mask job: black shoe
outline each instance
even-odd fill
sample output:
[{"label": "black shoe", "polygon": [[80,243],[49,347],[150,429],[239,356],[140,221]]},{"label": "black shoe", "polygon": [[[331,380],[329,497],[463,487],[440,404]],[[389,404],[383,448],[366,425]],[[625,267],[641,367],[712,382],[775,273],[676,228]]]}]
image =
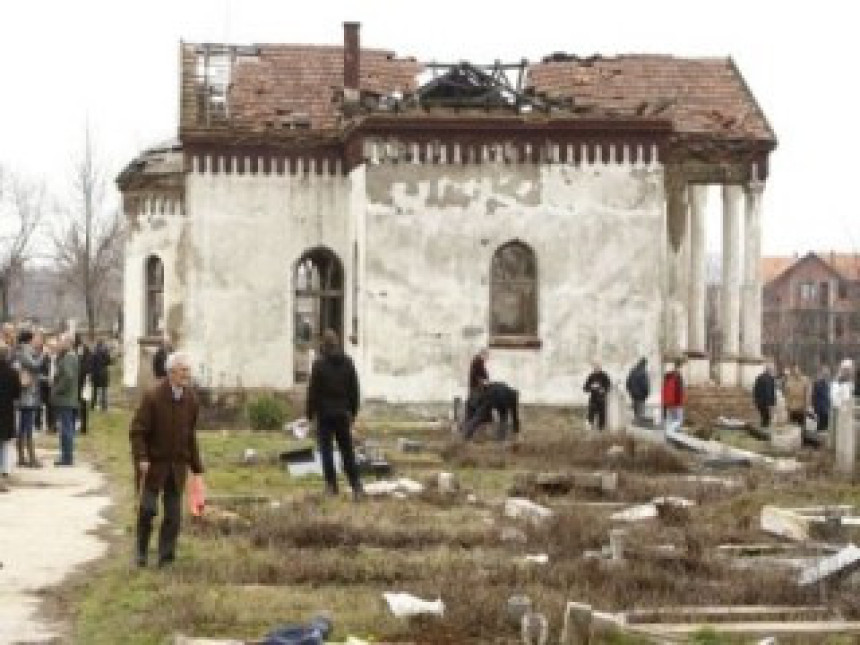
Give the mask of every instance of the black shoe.
[{"label": "black shoe", "polygon": [[366,494],[362,488],[358,488],[353,490],[353,501],[357,503],[362,501],[366,499]]},{"label": "black shoe", "polygon": [[135,559],[135,562],[138,568],[147,568],[147,556],[138,554]]},{"label": "black shoe", "polygon": [[339,492],[337,486],[333,485],[327,484],[325,488],[325,492],[327,495],[334,496],[338,496]]},{"label": "black shoe", "polygon": [[60,460],[58,460],[54,462],[54,466],[57,467],[69,467],[73,466],[73,462],[67,462]]},{"label": "black shoe", "polygon": [[173,564],[175,560],[175,555],[167,555],[165,556],[160,556],[158,562],[158,567],[161,568],[169,566]]}]

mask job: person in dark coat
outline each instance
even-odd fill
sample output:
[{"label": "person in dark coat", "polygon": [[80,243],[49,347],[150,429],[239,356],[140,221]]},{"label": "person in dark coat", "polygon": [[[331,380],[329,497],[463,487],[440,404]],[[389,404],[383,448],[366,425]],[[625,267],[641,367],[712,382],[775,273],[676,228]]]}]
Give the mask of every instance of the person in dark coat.
[{"label": "person in dark coat", "polygon": [[827,430],[829,423],[829,419],[831,407],[831,399],[830,395],[831,391],[830,373],[828,368],[824,365],[821,369],[818,377],[813,384],[812,393],[812,403],[813,411],[816,417],[817,425],[817,430],[819,433]]},{"label": "person in dark coat", "polygon": [[633,407],[634,421],[641,421],[643,417],[644,405],[650,394],[650,384],[647,365],[647,358],[642,357],[631,370],[626,381],[626,388],[633,402]]},{"label": "person in dark coat", "polygon": [[95,411],[98,400],[102,411],[106,411],[108,406],[107,396],[109,383],[109,366],[111,362],[110,354],[103,340],[99,340],[93,353],[92,358],[92,373],[91,377],[92,385],[92,397],[91,406]]},{"label": "person in dark coat", "polygon": [[471,439],[478,425],[486,418],[492,418],[492,411],[495,410],[499,419],[499,423],[497,431],[497,439],[502,442],[507,436],[508,423],[510,419],[512,433],[515,435],[519,434],[520,426],[518,406],[519,394],[517,390],[502,382],[493,382],[485,385],[476,409],[472,417],[466,420],[464,435],[467,440]]},{"label": "person in dark coat", "polygon": [[776,404],[776,384],[772,365],[768,364],[763,371],[754,381],[753,392],[753,398],[755,405],[759,412],[761,419],[761,428],[767,428],[770,426],[771,416],[771,410]]},{"label": "person in dark coat", "polygon": [[[468,388],[464,421],[467,425],[475,416],[475,414],[479,407],[487,407],[481,405],[481,398],[485,387],[489,382],[489,376],[486,365],[489,356],[489,352],[487,348],[483,348],[472,359],[469,370],[468,381]],[[477,425],[491,420],[491,414],[488,409],[483,415],[476,420]]]},{"label": "person in dark coat", "polygon": [[167,357],[171,350],[170,346],[166,338],[163,338],[153,357],[152,369],[154,378],[158,380],[165,378],[167,374],[166,368],[165,366]]},{"label": "person in dark coat", "polygon": [[78,357],[73,348],[74,338],[68,333],[62,336],[59,344],[54,377],[51,392],[51,403],[58,420],[60,440],[60,458],[55,462],[55,466],[72,466],[74,462],[75,422],[80,408],[79,391],[79,368]]},{"label": "person in dark coat", "polygon": [[8,490],[6,484],[12,472],[12,463],[14,454],[13,443],[15,436],[15,402],[21,395],[20,379],[18,373],[10,364],[10,348],[0,340],[0,493]]},{"label": "person in dark coat", "polygon": [[610,390],[611,384],[609,377],[602,369],[601,365],[595,361],[592,371],[587,378],[583,387],[583,391],[589,395],[587,417],[588,422],[591,427],[601,431],[605,429],[606,421],[607,397]]},{"label": "person in dark coat", "polygon": [[84,392],[84,388],[90,385],[92,376],[92,353],[87,343],[83,341],[81,335],[76,333],[74,343],[74,350],[78,358],[78,390],[79,410],[80,430],[81,434],[86,434],[88,429],[88,407]]},{"label": "person in dark coat", "polygon": [[190,382],[190,359],[185,353],[178,352],[170,355],[166,361],[167,377],[145,393],[133,417],[130,428],[130,437],[132,457],[135,468],[136,487],[140,496],[137,523],[137,565],[143,567],[147,565],[150,538],[159,497],[163,497],[164,516],[160,527],[158,543],[158,566],[164,566],[174,562],[181,521],[181,500],[188,468],[197,476],[204,472],[199,450],[196,432],[199,404]]},{"label": "person in dark coat", "polygon": [[326,330],[323,334],[319,356],[312,365],[307,393],[306,417],[317,424],[317,439],[328,493],[337,494],[338,490],[336,473],[333,456],[333,440],[337,442],[344,470],[356,500],[363,498],[363,490],[355,460],[351,429],[352,424],[359,410],[360,391],[358,377],[352,361],[341,348],[338,336],[333,330]]}]

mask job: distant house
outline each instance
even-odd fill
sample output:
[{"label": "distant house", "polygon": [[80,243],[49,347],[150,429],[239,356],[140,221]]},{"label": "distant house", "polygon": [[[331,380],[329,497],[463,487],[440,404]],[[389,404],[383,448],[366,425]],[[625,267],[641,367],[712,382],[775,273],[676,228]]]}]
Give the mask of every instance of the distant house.
[{"label": "distant house", "polygon": [[764,283],[763,300],[763,352],[775,360],[778,368],[797,362],[806,374],[812,374],[822,365],[834,366],[842,358],[860,358],[860,254],[844,254],[811,252],[801,257],[768,257],[761,260]]}]

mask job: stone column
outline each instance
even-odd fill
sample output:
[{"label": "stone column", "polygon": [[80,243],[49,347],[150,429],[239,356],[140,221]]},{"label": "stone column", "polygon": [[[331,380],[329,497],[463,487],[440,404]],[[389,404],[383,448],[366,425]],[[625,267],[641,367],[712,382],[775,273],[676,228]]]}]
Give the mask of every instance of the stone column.
[{"label": "stone column", "polygon": [[747,388],[752,388],[755,379],[761,371],[762,357],[762,299],[761,260],[761,206],[764,183],[760,181],[753,181],[746,185],[745,221],[744,276],[742,290],[742,320],[741,372],[740,376],[742,385]]},{"label": "stone column", "polygon": [[742,265],[740,231],[740,210],[743,191],[741,185],[724,185],[722,189],[723,209],[722,274],[721,315],[722,351],[718,367],[720,385],[726,386],[737,386],[739,382],[738,366],[740,333],[740,274]]},{"label": "stone column", "polygon": [[690,385],[700,385],[710,381],[710,366],[706,351],[706,226],[705,217],[708,187],[704,185],[691,185],[688,189],[690,232],[690,249],[688,315],[687,378]]},{"label": "stone column", "polygon": [[667,177],[666,186],[667,190],[666,235],[667,233],[666,262],[667,272],[666,279],[664,359],[671,360],[682,355],[687,347],[687,321],[686,306],[687,294],[683,293],[686,282],[687,267],[683,267],[684,247],[684,238],[687,234],[687,198],[686,185],[682,177],[673,173]]}]

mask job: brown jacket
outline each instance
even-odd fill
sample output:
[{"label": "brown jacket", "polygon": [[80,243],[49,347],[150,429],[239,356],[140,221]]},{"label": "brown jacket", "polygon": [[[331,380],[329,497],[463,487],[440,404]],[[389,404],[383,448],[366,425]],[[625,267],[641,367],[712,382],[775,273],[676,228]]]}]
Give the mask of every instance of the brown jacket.
[{"label": "brown jacket", "polygon": [[196,434],[196,428],[199,406],[196,396],[190,388],[185,388],[180,401],[174,401],[172,389],[166,378],[144,394],[131,422],[130,437],[135,469],[141,461],[148,461],[150,465],[145,484],[149,490],[160,491],[172,470],[179,491],[183,490],[188,466],[196,475],[203,472]]},{"label": "brown jacket", "polygon": [[788,411],[795,412],[801,412],[806,410],[810,402],[810,390],[809,381],[802,375],[789,374],[785,381],[785,391],[786,407]]}]

